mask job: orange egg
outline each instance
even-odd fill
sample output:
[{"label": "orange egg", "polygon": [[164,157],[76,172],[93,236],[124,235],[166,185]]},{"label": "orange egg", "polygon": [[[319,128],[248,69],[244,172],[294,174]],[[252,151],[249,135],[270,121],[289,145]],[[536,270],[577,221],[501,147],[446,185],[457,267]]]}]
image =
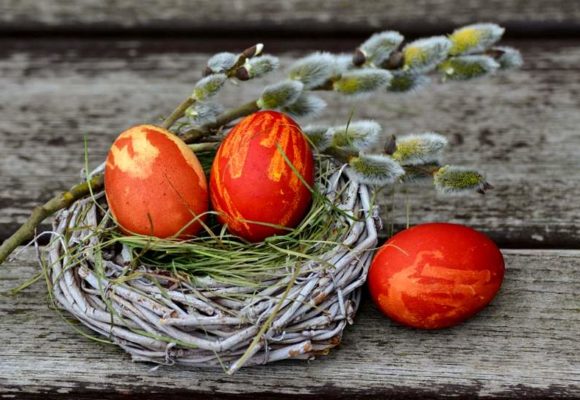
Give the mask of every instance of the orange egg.
[{"label": "orange egg", "polygon": [[199,221],[204,219],[203,213],[208,211],[208,190],[205,174],[197,158],[184,142],[166,130],[152,125],[139,125],[126,130],[114,142],[108,154],[105,172],[105,192],[110,209],[117,222],[125,232],[166,238],[176,236],[183,238],[196,234],[202,226]]},{"label": "orange egg", "polygon": [[227,225],[230,232],[248,240],[256,242],[273,235],[288,232],[283,227],[292,228],[298,225],[307,211],[311,201],[311,193],[300,177],[312,188],[314,181],[314,160],[309,144],[297,123],[282,113],[271,111],[261,111],[245,118],[231,130],[220,147],[213,163],[210,178],[210,193],[212,205],[218,213],[220,222]]},{"label": "orange egg", "polygon": [[371,296],[381,311],[396,321],[411,327],[425,329],[437,329],[453,326],[472,316],[484,308],[494,297],[499,290],[504,276],[504,261],[501,253],[493,241],[483,234],[465,226],[446,223],[430,223],[416,226],[396,234],[379,250],[372,262],[368,276],[368,283]]}]

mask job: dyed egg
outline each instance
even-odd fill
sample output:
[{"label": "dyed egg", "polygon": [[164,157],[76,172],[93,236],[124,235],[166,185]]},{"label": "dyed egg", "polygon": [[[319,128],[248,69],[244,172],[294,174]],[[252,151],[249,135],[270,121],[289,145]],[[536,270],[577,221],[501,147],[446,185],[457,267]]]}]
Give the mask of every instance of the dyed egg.
[{"label": "dyed egg", "polygon": [[378,251],[369,269],[368,282],[371,295],[380,310],[395,321],[411,327],[425,329],[435,329],[448,327],[458,324],[483,309],[494,297],[500,288],[504,274],[504,260],[497,246],[485,235],[462,225],[443,223],[430,223],[416,226],[396,234]]},{"label": "dyed egg", "polygon": [[125,232],[166,238],[176,236],[183,238],[193,235],[199,231],[203,214],[208,211],[208,190],[205,174],[197,158],[184,142],[166,130],[152,125],[139,125],[126,130],[114,142],[108,154],[105,172],[105,192],[110,209],[117,222]]},{"label": "dyed egg", "polygon": [[[230,232],[247,240],[255,242],[276,234],[287,232],[283,227],[294,228],[303,218],[311,202],[311,193],[300,177],[312,187],[314,180],[314,160],[309,144],[297,123],[282,113],[271,111],[261,111],[246,117],[231,130],[219,148],[212,166],[210,178],[210,191],[211,201],[221,223],[227,225]],[[285,156],[298,173],[297,175],[285,158]]]}]

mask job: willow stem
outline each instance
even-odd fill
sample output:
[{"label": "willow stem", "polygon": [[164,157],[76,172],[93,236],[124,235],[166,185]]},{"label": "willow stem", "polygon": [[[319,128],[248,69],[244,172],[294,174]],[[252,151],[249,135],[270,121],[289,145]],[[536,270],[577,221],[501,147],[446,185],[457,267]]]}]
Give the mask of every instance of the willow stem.
[{"label": "willow stem", "polygon": [[251,114],[260,110],[257,104],[257,99],[227,111],[218,116],[214,122],[199,129],[191,129],[183,133],[181,137],[186,143],[191,143],[205,136],[207,136],[213,133],[212,131],[221,127],[237,119]]},{"label": "willow stem", "polygon": [[349,163],[351,159],[358,156],[359,152],[358,150],[341,148],[333,146],[331,146],[323,151],[323,153],[331,156],[337,160],[343,163]]},{"label": "willow stem", "polygon": [[173,112],[165,119],[161,125],[161,127],[165,129],[169,129],[175,122],[183,116],[185,112],[189,107],[195,103],[195,99],[193,97],[189,97],[181,102]]},{"label": "willow stem", "polygon": [[205,142],[203,143],[198,143],[190,144],[188,147],[195,153],[216,150],[219,146],[222,143],[218,142]]},{"label": "willow stem", "polygon": [[241,117],[243,117],[253,113],[259,111],[260,109],[257,104],[257,100],[254,100],[236,108],[227,111],[223,113],[217,117],[215,123],[211,124],[209,128],[217,128],[227,124]]},{"label": "willow stem", "polygon": [[[257,99],[230,110],[226,111],[217,117],[213,123],[206,125],[201,128],[195,128],[185,131],[180,137],[187,143],[192,143],[201,138],[209,135],[215,130],[224,126],[237,119],[251,114],[260,110],[258,104],[258,99]],[[332,90],[334,81],[334,78],[330,78],[329,80],[317,87],[309,89],[313,91],[325,91]]]},{"label": "willow stem", "polygon": [[1,265],[17,247],[33,237],[36,228],[45,219],[59,210],[68,207],[76,201],[90,194],[94,191],[101,190],[104,186],[104,176],[101,174],[95,176],[88,181],[83,182],[74,186],[69,190],[61,193],[48,201],[44,204],[35,208],[28,219],[16,232],[3,242],[0,248],[0,263]]},{"label": "willow stem", "polygon": [[[263,44],[259,43],[246,49],[241,53],[238,56],[236,63],[225,72],[228,77],[234,77],[237,70],[245,64],[246,60],[260,54],[263,48]],[[173,124],[183,116],[186,110],[196,102],[196,99],[190,96],[179,104],[175,110],[162,122],[161,127],[168,130]]]},{"label": "willow stem", "polygon": [[[43,205],[35,208],[29,218],[14,234],[4,241],[0,247],[0,263],[1,265],[17,247],[33,237],[35,230],[41,222],[59,210],[68,207],[76,201],[88,195],[93,191],[98,191],[104,187],[104,175],[95,175],[91,180],[77,185],[51,199]],[[190,143],[201,137],[210,135],[212,129],[219,128],[240,117],[250,114],[259,110],[255,100],[236,108],[228,111],[219,116],[215,122],[209,125],[202,130],[193,129],[185,133],[183,137]],[[163,129],[168,129],[185,114],[186,110],[195,103],[196,99],[190,96],[181,102],[167,118],[160,125]],[[244,50],[240,55],[236,63],[227,73],[229,77],[245,63],[247,59],[259,55],[264,47],[261,43]],[[201,143],[192,147],[192,151],[206,151],[216,149],[220,143]]]},{"label": "willow stem", "polygon": [[403,166],[404,170],[405,168],[406,175],[411,176],[417,176],[432,177],[442,167],[439,165],[428,164],[426,165],[413,165]]}]

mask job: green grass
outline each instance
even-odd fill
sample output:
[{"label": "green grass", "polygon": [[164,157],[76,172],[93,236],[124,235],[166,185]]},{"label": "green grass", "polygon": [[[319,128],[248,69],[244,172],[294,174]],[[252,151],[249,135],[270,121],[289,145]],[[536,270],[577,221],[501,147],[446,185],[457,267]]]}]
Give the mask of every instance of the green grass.
[{"label": "green grass", "polygon": [[[200,278],[208,277],[225,285],[233,285],[260,289],[264,282],[286,276],[297,263],[302,263],[309,260],[320,261],[320,256],[341,244],[342,239],[349,228],[349,217],[315,187],[311,190],[313,199],[310,209],[299,226],[284,235],[273,236],[260,243],[249,243],[229,234],[216,223],[212,214],[208,220],[208,225],[205,233],[189,240],[161,239],[147,236],[122,234],[116,229],[106,229],[102,231],[100,240],[103,246],[111,246],[118,243],[128,246],[133,252],[134,258],[154,271],[165,270],[172,272],[174,276],[193,284]],[[317,181],[318,185],[324,187],[332,169],[329,162],[325,160],[319,160]],[[321,267],[326,267],[321,261]]]}]

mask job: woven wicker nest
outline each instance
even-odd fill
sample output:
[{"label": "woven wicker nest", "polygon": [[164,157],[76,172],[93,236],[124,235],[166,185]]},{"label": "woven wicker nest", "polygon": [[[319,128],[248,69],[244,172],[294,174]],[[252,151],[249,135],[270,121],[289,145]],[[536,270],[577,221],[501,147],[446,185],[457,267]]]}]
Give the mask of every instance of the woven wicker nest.
[{"label": "woven wicker nest", "polygon": [[[253,289],[216,282],[211,279],[199,279],[195,285],[162,278],[152,281],[146,274],[134,279],[121,279],[129,267],[130,253],[124,246],[115,246],[97,251],[93,250],[100,239],[98,235],[87,233],[98,224],[106,207],[103,193],[98,193],[92,198],[77,202],[68,209],[62,211],[55,217],[53,238],[49,247],[48,260],[53,296],[57,303],[90,329],[104,336],[132,355],[133,360],[166,364],[203,365],[221,365],[231,374],[244,365],[263,364],[286,359],[309,359],[325,354],[339,344],[345,325],[351,324],[359,304],[361,287],[365,282],[380,223],[377,209],[371,205],[368,187],[351,180],[348,167],[335,165],[319,190],[339,207],[355,218],[344,217],[348,226],[341,239],[342,245],[334,246],[315,260],[307,260],[291,269],[286,265],[279,281],[269,283],[266,289],[252,293]],[[252,295],[237,299],[230,294],[245,291]],[[73,249],[81,250],[83,257],[72,257]],[[138,269],[147,270],[148,266],[140,265]]]}]

